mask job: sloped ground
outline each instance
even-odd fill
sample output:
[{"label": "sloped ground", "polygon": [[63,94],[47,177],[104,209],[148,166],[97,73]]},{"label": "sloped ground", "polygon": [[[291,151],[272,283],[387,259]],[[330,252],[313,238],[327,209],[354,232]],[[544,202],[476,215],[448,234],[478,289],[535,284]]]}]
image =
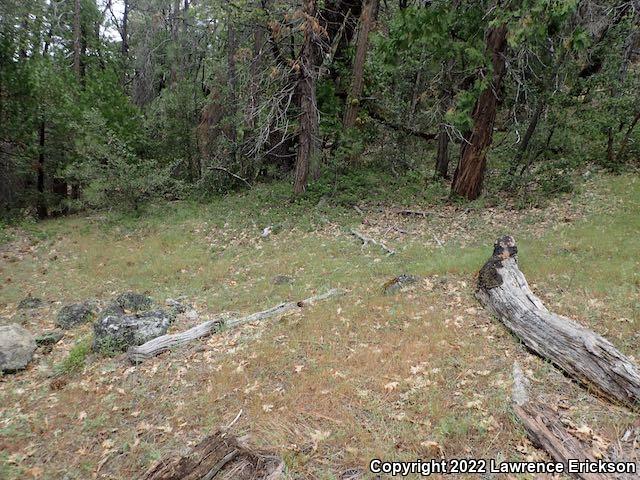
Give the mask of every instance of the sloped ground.
[{"label": "sloped ground", "polygon": [[[636,176],[593,179],[579,195],[560,199],[543,210],[515,211],[506,206],[489,209],[467,209],[450,205],[428,208],[426,217],[403,217],[390,208],[362,204],[360,213],[317,209],[309,214],[316,220],[311,227],[278,217],[274,233],[263,239],[259,233],[270,224],[270,211],[256,210],[250,193],[207,208],[175,206],[172,212],[135,225],[130,222],[115,226],[102,216],[48,222],[28,232],[16,232],[14,240],[0,250],[0,317],[11,317],[19,300],[29,293],[47,300],[49,306],[22,320],[33,333],[51,328],[60,305],[89,298],[107,299],[124,290],[146,291],[158,300],[185,294],[203,319],[222,311],[254,312],[286,300],[298,300],[332,287],[346,288],[349,294],[271,321],[218,335],[133,367],[122,357],[105,358],[89,354],[76,372],[52,377],[74,346],[88,342],[90,325],[70,332],[48,355],[42,351],[26,371],[0,378],[0,478],[134,479],[165,454],[180,451],[242,414],[233,427],[236,434],[250,433],[256,445],[274,450],[285,459],[289,478],[339,479],[349,470],[366,469],[371,458],[415,460],[434,457],[545,458],[527,440],[510,411],[512,361],[519,360],[534,389],[592,442],[596,455],[639,417],[590,396],[543,361],[529,354],[501,325],[480,308],[473,296],[475,273],[490,254],[494,237],[509,232],[520,242],[520,265],[538,295],[556,312],[573,317],[609,338],[622,351],[639,359],[640,182]],[[421,276],[422,281],[394,295],[383,295],[382,284],[402,272]],[[391,258],[375,246],[364,247],[347,233],[352,227],[398,250]],[[196,322],[181,316],[172,331],[184,330]],[[291,275],[293,284],[273,285],[275,275]]]}]

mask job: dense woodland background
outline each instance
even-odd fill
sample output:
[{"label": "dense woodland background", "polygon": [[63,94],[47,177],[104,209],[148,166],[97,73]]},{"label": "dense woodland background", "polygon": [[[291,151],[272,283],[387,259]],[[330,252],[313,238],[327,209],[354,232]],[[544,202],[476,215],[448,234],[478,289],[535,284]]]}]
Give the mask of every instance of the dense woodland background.
[{"label": "dense woodland background", "polygon": [[276,186],[288,181],[293,196],[354,204],[376,189],[404,185],[412,203],[433,191],[472,201],[485,193],[508,192],[524,206],[572,189],[578,179],[599,167],[614,171],[638,168],[640,155],[640,1],[550,0],[509,1],[305,0],[3,0],[0,5],[0,213],[6,222],[27,217],[42,218],[90,208],[137,209],[148,200],[211,196],[269,181]]}]

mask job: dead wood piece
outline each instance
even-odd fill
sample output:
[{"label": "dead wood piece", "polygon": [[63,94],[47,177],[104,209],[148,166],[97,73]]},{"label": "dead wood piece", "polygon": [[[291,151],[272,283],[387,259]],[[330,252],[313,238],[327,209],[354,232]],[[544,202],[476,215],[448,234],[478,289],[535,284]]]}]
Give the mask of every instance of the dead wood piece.
[{"label": "dead wood piece", "polygon": [[276,480],[282,477],[284,466],[282,459],[270,453],[251,450],[243,444],[242,440],[227,434],[221,430],[213,435],[206,437],[186,455],[182,456],[178,455],[163,459],[145,473],[141,480],[213,480],[217,478],[232,478],[236,480]]},{"label": "dead wood piece", "polygon": [[[562,462],[565,466],[565,471],[568,471],[568,460],[591,461],[596,461],[587,448],[581,441],[569,433],[557,413],[547,406],[536,401],[530,400],[526,388],[525,379],[518,365],[514,363],[514,379],[513,410],[522,423],[533,444],[547,452],[556,462]],[[582,474],[574,474],[575,478],[586,480],[604,480],[616,477],[584,473]]]},{"label": "dead wood piece", "polygon": [[234,178],[244,183],[251,189],[252,187],[251,183],[246,179],[240,176],[221,166],[210,166],[209,168],[212,170],[220,171],[225,173]]},{"label": "dead wood piece", "polygon": [[316,302],[335,296],[342,295],[345,291],[338,289],[332,289],[322,294],[317,295],[298,302],[286,302],[266,310],[243,317],[226,320],[221,316],[215,319],[207,321],[181,333],[162,335],[147,342],[142,345],[129,348],[126,355],[132,363],[139,363],[166,351],[180,347],[196,339],[216,333],[224,329],[234,328],[241,325],[279,316],[291,310],[311,305]]},{"label": "dead wood piece", "polygon": [[402,209],[404,210],[400,210],[396,211],[396,214],[403,216],[416,216],[426,218],[429,214],[430,213],[425,211],[406,209]]},{"label": "dead wood piece", "polygon": [[518,267],[516,257],[517,249],[513,236],[499,238],[494,247],[494,254],[479,272],[477,296],[481,303],[495,314],[509,330],[513,332],[532,351],[551,362],[585,386],[606,398],[635,410],[640,410],[640,373],[637,366],[626,356],[619,351],[606,339],[571,319],[550,312],[530,289],[524,276]]},{"label": "dead wood piece", "polygon": [[355,230],[351,230],[351,234],[363,242],[363,247],[368,245],[370,243],[378,246],[387,253],[387,256],[393,255],[396,253],[395,250],[391,249],[385,245],[382,241],[378,241],[359,232]]}]

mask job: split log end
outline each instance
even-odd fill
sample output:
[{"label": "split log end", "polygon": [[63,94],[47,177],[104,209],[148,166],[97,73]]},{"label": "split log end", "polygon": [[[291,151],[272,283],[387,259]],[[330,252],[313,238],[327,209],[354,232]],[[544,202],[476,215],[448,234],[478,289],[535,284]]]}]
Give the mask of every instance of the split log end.
[{"label": "split log end", "polygon": [[502,277],[496,270],[502,266],[503,260],[511,257],[516,258],[518,252],[516,243],[514,238],[510,235],[506,235],[498,238],[494,244],[493,254],[480,270],[478,277],[478,289],[485,291],[492,289],[502,285]]}]

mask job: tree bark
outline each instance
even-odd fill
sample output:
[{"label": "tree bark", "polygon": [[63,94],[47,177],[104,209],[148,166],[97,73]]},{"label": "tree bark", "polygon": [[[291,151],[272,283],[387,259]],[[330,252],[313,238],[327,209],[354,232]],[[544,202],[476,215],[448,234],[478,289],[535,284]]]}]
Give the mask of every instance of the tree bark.
[{"label": "tree bark", "polygon": [[480,270],[476,295],[482,304],[494,313],[510,331],[514,333],[530,350],[548,360],[590,390],[598,393],[603,397],[634,410],[640,410],[640,373],[637,366],[627,357],[615,348],[608,340],[570,319],[548,311],[542,302],[530,289],[524,276],[518,267],[516,256],[517,248],[513,237],[505,236],[497,240],[492,257]]},{"label": "tree bark", "polygon": [[257,480],[277,480],[283,477],[284,462],[279,458],[267,452],[261,452],[249,449],[244,443],[245,438],[237,438],[227,433],[225,428],[205,438],[184,456],[179,455],[162,459],[148,470],[143,476],[143,480],[212,480],[218,478],[249,478]]},{"label": "tree bark", "polygon": [[448,155],[449,136],[446,130],[446,127],[442,122],[439,127],[436,162],[436,177],[444,178],[448,178],[449,154]]},{"label": "tree bark", "polygon": [[622,140],[618,151],[616,156],[617,162],[622,162],[625,154],[627,145],[631,135],[634,129],[640,120],[640,109],[636,114],[628,128]]},{"label": "tree bark", "polygon": [[468,141],[463,144],[459,163],[454,175],[452,187],[452,192],[469,200],[474,200],[480,196],[486,167],[486,153],[492,142],[494,125],[497,111],[498,97],[505,71],[505,62],[504,53],[506,48],[507,28],[505,24],[491,29],[487,39],[487,50],[492,56],[493,71],[492,80],[489,87],[482,92],[475,106],[473,114],[473,128]]},{"label": "tree bark", "polygon": [[121,32],[121,53],[123,61],[126,62],[127,57],[129,52],[128,33],[128,21],[130,4],[130,0],[123,0],[123,14]]},{"label": "tree bark", "polygon": [[[514,378],[513,409],[517,417],[523,425],[530,439],[535,446],[542,449],[550,455],[553,460],[563,463],[568,472],[568,460],[574,460],[596,462],[588,447],[577,438],[570,434],[558,414],[548,406],[537,401],[529,399],[526,384],[526,380],[518,364],[514,362]],[[614,479],[612,477],[586,473],[587,474],[576,474],[575,478],[583,480],[597,480]]]},{"label": "tree bark", "polygon": [[43,219],[47,217],[47,207],[45,195],[45,174],[44,170],[45,158],[45,145],[46,125],[44,119],[40,122],[38,138],[39,136],[39,146],[37,170],[37,189],[38,193],[37,206],[37,214],[39,219]]},{"label": "tree bark", "polygon": [[[253,40],[253,57],[249,68],[250,80],[249,104],[246,113],[246,118],[245,122],[251,131],[256,127],[256,117],[259,101],[260,71],[262,64],[262,50],[265,40],[264,27],[261,22],[254,27]],[[262,10],[260,1],[258,1],[255,9]]]},{"label": "tree bark", "polygon": [[74,13],[73,32],[74,36],[73,49],[73,65],[74,71],[78,80],[80,80],[81,76],[81,0],[75,0],[74,7]]},{"label": "tree bark", "polygon": [[237,103],[237,71],[236,64],[237,44],[236,31],[233,18],[229,8],[228,23],[227,67],[228,69],[228,75],[227,82],[229,91],[228,96],[229,101],[228,106],[228,116],[231,147],[231,157],[235,162],[237,154],[237,130],[236,125]]},{"label": "tree bark", "polygon": [[360,30],[358,36],[356,52],[352,72],[352,79],[350,92],[348,96],[343,122],[345,128],[351,128],[354,126],[359,110],[360,99],[363,89],[364,69],[368,47],[369,39],[369,34],[374,23],[378,0],[367,0],[360,19]]},{"label": "tree bark", "polygon": [[317,46],[314,37],[314,27],[317,23],[316,16],[316,0],[304,0],[303,11],[305,17],[304,30],[304,39],[299,61],[299,69],[297,87],[297,94],[300,110],[299,122],[298,149],[295,169],[294,186],[294,192],[297,196],[306,190],[311,162],[315,160],[318,131],[318,115],[316,101],[315,83],[316,77]]}]

